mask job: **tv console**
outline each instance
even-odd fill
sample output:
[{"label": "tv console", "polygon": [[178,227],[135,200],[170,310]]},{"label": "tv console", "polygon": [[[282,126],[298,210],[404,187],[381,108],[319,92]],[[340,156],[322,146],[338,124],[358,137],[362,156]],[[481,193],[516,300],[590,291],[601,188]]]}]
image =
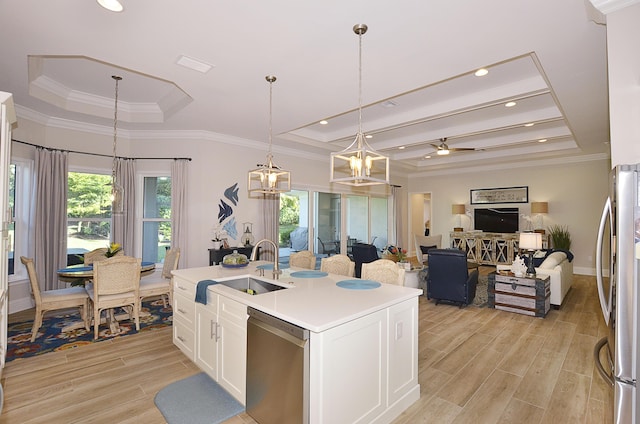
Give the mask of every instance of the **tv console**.
[{"label": "tv console", "polygon": [[[506,264],[511,264],[519,252],[519,233],[493,233],[473,231],[465,232],[459,232],[455,231],[450,233],[450,247],[465,251],[467,255],[467,259],[472,262],[489,265]],[[544,234],[542,236],[543,248],[547,248],[548,244],[548,235]]]}]

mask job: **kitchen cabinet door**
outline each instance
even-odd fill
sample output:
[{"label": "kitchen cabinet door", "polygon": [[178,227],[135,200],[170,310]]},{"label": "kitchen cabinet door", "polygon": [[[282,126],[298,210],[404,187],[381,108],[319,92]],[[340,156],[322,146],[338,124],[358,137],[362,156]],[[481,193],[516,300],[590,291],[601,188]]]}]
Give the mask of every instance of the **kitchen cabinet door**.
[{"label": "kitchen cabinet door", "polygon": [[218,381],[218,346],[220,327],[218,320],[217,308],[214,309],[209,302],[206,306],[201,304],[196,304],[196,345],[195,360],[196,364],[214,380]]},{"label": "kitchen cabinet door", "polygon": [[236,398],[240,402],[244,405],[246,401],[246,359],[247,329],[246,322],[248,317],[246,309],[246,305],[240,303],[220,296],[218,317],[220,328],[220,338],[218,348],[218,383]]}]

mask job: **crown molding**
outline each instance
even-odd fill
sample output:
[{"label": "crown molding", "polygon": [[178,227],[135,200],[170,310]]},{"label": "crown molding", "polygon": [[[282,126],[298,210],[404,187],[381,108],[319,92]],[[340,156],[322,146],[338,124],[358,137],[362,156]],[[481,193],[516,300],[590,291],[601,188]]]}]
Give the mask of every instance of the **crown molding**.
[{"label": "crown molding", "polygon": [[606,15],[606,14],[617,11],[632,5],[640,2],[640,0],[589,0],[591,3],[597,10]]}]

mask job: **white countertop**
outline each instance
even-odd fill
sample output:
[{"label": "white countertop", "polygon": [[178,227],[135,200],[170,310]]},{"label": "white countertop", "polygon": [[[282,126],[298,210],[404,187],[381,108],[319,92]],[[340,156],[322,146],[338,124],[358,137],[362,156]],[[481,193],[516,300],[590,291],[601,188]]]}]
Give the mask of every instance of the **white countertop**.
[{"label": "white countertop", "polygon": [[[336,286],[337,282],[354,278],[333,274],[320,278],[296,278],[289,276],[293,271],[307,271],[296,267],[284,270],[278,281],[271,279],[271,270],[265,270],[265,276],[260,278],[288,288],[258,295],[251,295],[220,284],[212,285],[207,289],[314,332],[321,332],[420,295],[423,290],[412,288],[383,284],[379,288],[364,290],[356,290],[346,289]],[[173,275],[183,278],[196,284],[203,280],[215,280],[248,275],[258,277],[257,265],[271,263],[266,261],[256,261],[243,268],[229,269],[219,265],[207,267],[184,269],[172,271]]]}]

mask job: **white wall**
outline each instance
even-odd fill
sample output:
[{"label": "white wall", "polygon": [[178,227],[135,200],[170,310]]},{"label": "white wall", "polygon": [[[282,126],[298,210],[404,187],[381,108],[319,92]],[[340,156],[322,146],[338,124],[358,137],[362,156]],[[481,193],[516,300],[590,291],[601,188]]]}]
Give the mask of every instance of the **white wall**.
[{"label": "white wall", "polygon": [[[544,218],[545,227],[556,224],[568,226],[572,239],[572,252],[575,256],[574,263],[574,272],[584,274],[595,274],[595,252],[596,234],[603,203],[608,191],[608,174],[610,167],[608,160],[520,168],[468,173],[462,172],[453,175],[431,176],[416,176],[409,179],[409,193],[431,192],[432,217],[431,222],[431,235],[443,234],[443,246],[449,246],[449,234],[455,225],[455,217],[451,213],[451,205],[457,203],[466,204],[468,208],[473,208],[469,203],[469,190],[474,189],[519,186],[529,186],[529,201],[547,201],[549,205],[549,212]],[[495,206],[518,207],[521,213],[530,215],[530,203],[525,204],[501,204]]]},{"label": "white wall", "polygon": [[640,4],[636,4],[607,15],[607,34],[609,86],[611,148],[612,165],[640,163],[640,56],[637,51],[640,43]]}]

